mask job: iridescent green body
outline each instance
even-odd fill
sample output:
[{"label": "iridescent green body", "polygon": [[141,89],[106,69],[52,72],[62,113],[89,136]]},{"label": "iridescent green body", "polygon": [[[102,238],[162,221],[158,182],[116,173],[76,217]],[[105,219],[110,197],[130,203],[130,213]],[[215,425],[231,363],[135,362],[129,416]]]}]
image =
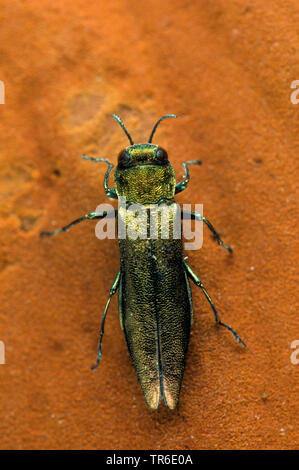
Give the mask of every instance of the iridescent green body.
[{"label": "iridescent green body", "polygon": [[[168,408],[174,409],[177,405],[184,369],[185,359],[189,341],[192,313],[192,303],[189,283],[184,267],[182,239],[173,239],[173,222],[170,218],[169,239],[162,239],[161,227],[162,217],[158,222],[158,238],[137,239],[133,240],[128,237],[119,240],[121,264],[120,268],[119,303],[120,320],[126,339],[131,357],[147,403],[152,410],[159,406],[162,396]],[[147,208],[151,204],[159,204],[162,208],[167,200],[167,206],[173,205],[176,181],[173,168],[168,161],[160,163],[155,157],[159,147],[151,144],[129,146],[126,151],[131,158],[127,168],[116,167],[114,182],[118,197],[124,195],[129,202],[143,204]],[[120,208],[118,217],[126,217],[122,212]],[[148,214],[148,227],[150,222]]]},{"label": "iridescent green body", "polygon": [[[152,409],[157,409],[162,399],[170,409],[174,409],[178,403],[190,333],[192,318],[192,302],[189,278],[201,289],[211,306],[217,323],[231,331],[238,343],[245,345],[234,329],[221,321],[214,305],[202,282],[184,260],[182,239],[176,231],[182,215],[205,223],[218,243],[231,253],[231,248],[224,244],[211,223],[198,212],[179,212],[179,220],[174,195],[186,189],[189,181],[188,165],[201,164],[199,160],[183,162],[185,174],[182,182],[176,183],[174,170],[169,161],[166,151],[151,142],[157,127],[161,121],[174,115],[164,115],[156,122],[147,144],[135,144],[120,118],[113,114],[132,144],[119,154],[118,163],[114,175],[114,188],[109,188],[109,176],[114,165],[107,159],[82,156],[87,160],[107,163],[108,167],[104,180],[104,190],[108,197],[126,201],[124,205],[119,204],[118,212],[118,222],[127,229],[125,235],[118,233],[120,252],[120,268],[111,287],[102,317],[100,332],[97,362],[93,369],[101,362],[104,325],[111,299],[119,288],[119,314],[121,327],[124,332],[130,354],[148,406]],[[42,236],[54,236],[85,220],[101,219],[116,215],[113,211],[91,212],[52,232],[41,231]],[[138,236],[132,237],[129,229],[132,223],[137,227]],[[144,210],[146,214],[143,224],[139,222],[138,214]],[[152,233],[152,215],[156,215],[156,232]],[[137,204],[139,208],[134,216],[132,209]],[[164,231],[166,214],[166,227],[168,231],[166,237]]]}]

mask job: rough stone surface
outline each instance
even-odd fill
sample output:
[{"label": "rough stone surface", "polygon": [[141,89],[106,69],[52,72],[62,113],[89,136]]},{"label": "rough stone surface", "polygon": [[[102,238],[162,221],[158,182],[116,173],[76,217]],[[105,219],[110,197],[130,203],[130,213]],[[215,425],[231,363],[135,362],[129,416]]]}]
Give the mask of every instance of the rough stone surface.
[{"label": "rough stone surface", "polygon": [[[291,83],[298,78],[298,1],[292,0],[266,2],[261,0],[131,1],[33,0],[24,2],[0,0],[0,79],[5,83],[6,103],[0,106],[0,340],[5,343],[6,364],[0,366],[0,447],[6,449],[287,449],[299,447],[298,422],[299,365],[291,364],[291,342],[299,339],[296,266],[298,259],[296,200],[299,105],[291,104]],[[40,239],[38,231],[55,229],[106,202],[102,181],[107,166],[80,160],[81,153],[115,159],[118,152],[129,143],[118,125],[110,116],[113,112],[120,115],[137,143],[147,139],[155,120],[165,113],[176,113],[181,119],[163,122],[154,139],[167,149],[179,179],[183,173],[181,164],[184,160],[201,158],[203,167],[192,167],[189,188],[178,197],[180,203],[203,203],[204,212],[234,250],[233,258],[215,244],[205,229],[203,249],[187,252],[190,264],[200,276],[216,304],[223,320],[235,327],[249,347],[243,352],[226,330],[215,327],[211,309],[200,291],[193,288],[194,323],[179,408],[173,412],[162,406],[157,413],[147,410],[119,325],[116,298],[112,302],[105,329],[102,364],[96,372],[89,370],[95,359],[101,313],[119,264],[117,241],[96,239],[93,222],[87,222],[53,239]]]}]

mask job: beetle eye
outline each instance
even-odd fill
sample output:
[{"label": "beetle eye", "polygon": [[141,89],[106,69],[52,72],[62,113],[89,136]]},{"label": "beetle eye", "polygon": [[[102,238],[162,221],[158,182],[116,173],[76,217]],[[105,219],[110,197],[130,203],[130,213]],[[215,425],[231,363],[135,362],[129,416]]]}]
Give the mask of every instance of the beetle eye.
[{"label": "beetle eye", "polygon": [[162,161],[166,161],[168,160],[168,156],[167,152],[162,148],[160,146],[157,150],[156,155],[156,159],[162,162]]},{"label": "beetle eye", "polygon": [[128,165],[131,159],[131,158],[126,149],[125,149],[121,151],[118,157],[118,164],[120,167],[124,167]]}]

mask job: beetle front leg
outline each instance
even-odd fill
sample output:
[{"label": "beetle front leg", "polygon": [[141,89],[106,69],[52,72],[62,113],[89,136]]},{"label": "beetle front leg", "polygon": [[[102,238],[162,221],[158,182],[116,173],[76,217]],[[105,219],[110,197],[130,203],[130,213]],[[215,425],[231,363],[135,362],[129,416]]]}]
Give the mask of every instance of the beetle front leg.
[{"label": "beetle front leg", "polygon": [[96,213],[98,212],[92,212],[81,217],[73,221],[67,225],[57,230],[51,232],[45,231],[41,231],[40,234],[42,236],[54,236],[62,232],[64,232],[68,231],[71,227],[80,223],[83,221],[87,220],[100,219],[105,217],[108,215],[113,215],[117,216],[117,210],[113,211],[111,211],[107,212],[107,211]]},{"label": "beetle front leg", "polygon": [[192,220],[197,220],[202,221],[206,224],[209,229],[213,234],[213,238],[217,241],[219,245],[223,246],[225,249],[231,253],[233,252],[232,248],[228,245],[225,244],[221,239],[219,234],[208,220],[199,213],[195,212],[184,212],[186,211],[182,212],[182,217],[185,217],[187,214],[191,219]]},{"label": "beetle front leg", "polygon": [[200,287],[211,306],[212,309],[215,317],[216,323],[226,328],[230,331],[231,331],[235,338],[238,344],[239,342],[245,349],[246,345],[245,344],[234,329],[230,326],[226,324],[221,321],[217,311],[213,302],[198,276],[197,276],[188,264],[184,262],[185,267],[188,277],[191,278],[194,283],[199,287]]},{"label": "beetle front leg", "polygon": [[104,188],[105,192],[108,197],[117,199],[118,197],[116,192],[114,188],[109,188],[109,178],[111,171],[114,166],[108,159],[100,158],[87,157],[86,155],[83,155],[82,158],[89,161],[98,162],[103,162],[107,164],[108,166],[104,179]]},{"label": "beetle front leg", "polygon": [[111,287],[107,301],[103,312],[101,325],[98,352],[97,360],[96,364],[92,367],[92,370],[95,370],[98,366],[101,360],[102,351],[101,353],[101,351],[103,334],[104,334],[104,326],[106,317],[112,296],[115,294],[118,288],[121,276],[120,272],[119,270],[114,281]]},{"label": "beetle front leg", "polygon": [[184,175],[184,179],[183,181],[176,184],[175,193],[176,194],[185,190],[187,186],[190,179],[189,170],[188,166],[195,164],[200,165],[203,163],[199,160],[194,160],[196,161],[191,161],[183,162],[182,165],[184,169],[185,174]]}]

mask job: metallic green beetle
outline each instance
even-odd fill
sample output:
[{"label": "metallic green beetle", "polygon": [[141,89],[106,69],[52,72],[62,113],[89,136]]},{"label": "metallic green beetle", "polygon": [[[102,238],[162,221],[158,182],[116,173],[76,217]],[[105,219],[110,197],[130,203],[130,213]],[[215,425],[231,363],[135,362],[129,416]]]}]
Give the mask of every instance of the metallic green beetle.
[{"label": "metallic green beetle", "polygon": [[[244,343],[233,328],[221,322],[215,307],[201,281],[184,260],[182,239],[173,237],[174,218],[170,219],[169,235],[167,239],[161,236],[161,218],[159,218],[158,237],[154,238],[149,237],[133,239],[129,237],[119,238],[120,254],[120,267],[110,291],[102,319],[96,368],[101,359],[101,350],[105,319],[111,299],[118,289],[120,323],[125,335],[130,354],[149,409],[158,409],[162,398],[170,409],[176,408],[179,398],[192,321],[192,300],[188,277],[202,290],[213,310],[216,322],[232,332],[236,340],[245,348]],[[120,118],[113,114],[132,144],[120,152],[114,176],[114,189],[109,187],[109,178],[113,165],[107,159],[83,157],[84,159],[99,162],[104,162],[109,165],[104,180],[104,188],[107,196],[114,198],[126,197],[126,209],[135,204],[139,204],[148,209],[154,204],[159,208],[175,206],[174,196],[185,189],[189,181],[189,165],[202,163],[198,160],[183,163],[185,174],[182,182],[176,183],[174,170],[164,149],[152,143],[152,139],[158,125],[163,119],[177,116],[170,114],[160,118],[154,126],[148,142],[144,144],[135,144]],[[111,216],[108,212],[92,212],[53,232],[41,232],[41,235],[53,236],[86,219],[92,220]],[[189,218],[202,221],[208,226],[217,242],[230,252],[231,248],[223,243],[219,235],[210,222],[199,213],[189,212]],[[127,213],[121,206],[118,211],[118,218],[128,225]],[[150,225],[147,219],[147,231]]]}]

